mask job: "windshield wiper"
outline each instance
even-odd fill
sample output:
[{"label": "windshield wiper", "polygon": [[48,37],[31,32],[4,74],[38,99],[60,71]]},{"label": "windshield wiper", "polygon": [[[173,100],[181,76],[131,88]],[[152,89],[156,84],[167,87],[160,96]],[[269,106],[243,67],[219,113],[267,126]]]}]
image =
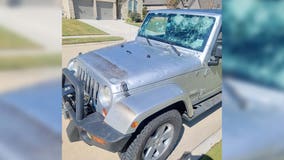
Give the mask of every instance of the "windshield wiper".
[{"label": "windshield wiper", "polygon": [[148,37],[146,35],[145,37],[149,46],[153,46],[152,45]]},{"label": "windshield wiper", "polygon": [[181,56],[181,53],[177,50],[175,46],[173,46],[170,42],[169,44],[170,46],[173,51],[179,56]]},{"label": "windshield wiper", "polygon": [[[173,46],[169,41],[168,43],[173,51],[179,56],[181,56],[181,53],[177,50],[175,46]],[[146,39],[149,46],[153,46],[152,45],[148,37],[149,36],[145,36],[145,40]]]}]

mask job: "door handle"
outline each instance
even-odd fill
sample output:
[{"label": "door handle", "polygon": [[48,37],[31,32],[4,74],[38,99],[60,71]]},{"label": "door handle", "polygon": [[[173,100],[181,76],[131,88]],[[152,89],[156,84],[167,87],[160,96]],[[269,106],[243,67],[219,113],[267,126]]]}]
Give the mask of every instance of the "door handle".
[{"label": "door handle", "polygon": [[204,72],[204,77],[206,77],[207,76],[209,72],[207,71],[210,69],[206,68]]}]

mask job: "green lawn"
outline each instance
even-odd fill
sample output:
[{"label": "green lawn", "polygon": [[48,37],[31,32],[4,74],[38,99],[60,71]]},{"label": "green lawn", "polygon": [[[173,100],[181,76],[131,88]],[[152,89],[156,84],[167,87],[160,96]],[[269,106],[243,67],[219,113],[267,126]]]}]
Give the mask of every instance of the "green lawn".
[{"label": "green lawn", "polygon": [[218,143],[213,146],[209,151],[210,152],[208,152],[199,159],[202,160],[221,160],[222,158],[222,141]]},{"label": "green lawn", "polygon": [[56,66],[60,66],[61,64],[61,54],[55,54],[51,53],[53,54],[47,54],[41,55],[43,54],[28,56],[30,55],[14,56],[1,56],[0,59],[0,70],[22,69],[26,68],[41,67]]},{"label": "green lawn", "polygon": [[92,26],[75,19],[62,19],[62,32],[63,36],[71,36],[88,35],[105,35],[108,34]]},{"label": "green lawn", "polygon": [[66,44],[73,44],[88,43],[102,42],[109,41],[114,41],[123,40],[123,38],[122,37],[112,36],[107,36],[105,37],[96,37],[80,38],[66,38],[62,39],[62,43],[63,45]]},{"label": "green lawn", "polygon": [[139,27],[141,26],[142,22],[125,22],[131,25],[133,25]]},{"label": "green lawn", "polygon": [[40,46],[38,44],[34,43],[26,38],[19,35],[1,26],[0,27],[0,49],[31,49],[40,48]]}]

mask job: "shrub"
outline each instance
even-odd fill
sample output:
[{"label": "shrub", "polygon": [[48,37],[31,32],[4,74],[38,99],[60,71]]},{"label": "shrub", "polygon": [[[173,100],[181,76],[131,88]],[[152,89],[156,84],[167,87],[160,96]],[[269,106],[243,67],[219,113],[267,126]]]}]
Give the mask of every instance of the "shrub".
[{"label": "shrub", "polygon": [[129,14],[129,18],[130,17],[132,21],[137,22],[141,22],[142,21],[141,14],[140,13],[132,12]]},{"label": "shrub", "polygon": [[143,18],[144,19],[147,14],[148,13],[147,8],[145,5],[142,10],[142,14]]},{"label": "shrub", "polygon": [[126,22],[132,22],[132,20],[129,16],[127,19],[126,17]]}]

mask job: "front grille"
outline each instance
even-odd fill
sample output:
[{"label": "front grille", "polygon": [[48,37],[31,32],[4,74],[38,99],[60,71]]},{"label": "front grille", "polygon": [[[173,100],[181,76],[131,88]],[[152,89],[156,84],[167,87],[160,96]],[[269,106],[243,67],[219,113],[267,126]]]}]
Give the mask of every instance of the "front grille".
[{"label": "front grille", "polygon": [[99,87],[99,83],[93,78],[87,70],[82,68],[83,67],[79,67],[78,69],[78,73],[77,76],[78,78],[83,84],[84,89],[84,93],[88,95],[91,99],[93,99],[96,104],[96,101]]}]

